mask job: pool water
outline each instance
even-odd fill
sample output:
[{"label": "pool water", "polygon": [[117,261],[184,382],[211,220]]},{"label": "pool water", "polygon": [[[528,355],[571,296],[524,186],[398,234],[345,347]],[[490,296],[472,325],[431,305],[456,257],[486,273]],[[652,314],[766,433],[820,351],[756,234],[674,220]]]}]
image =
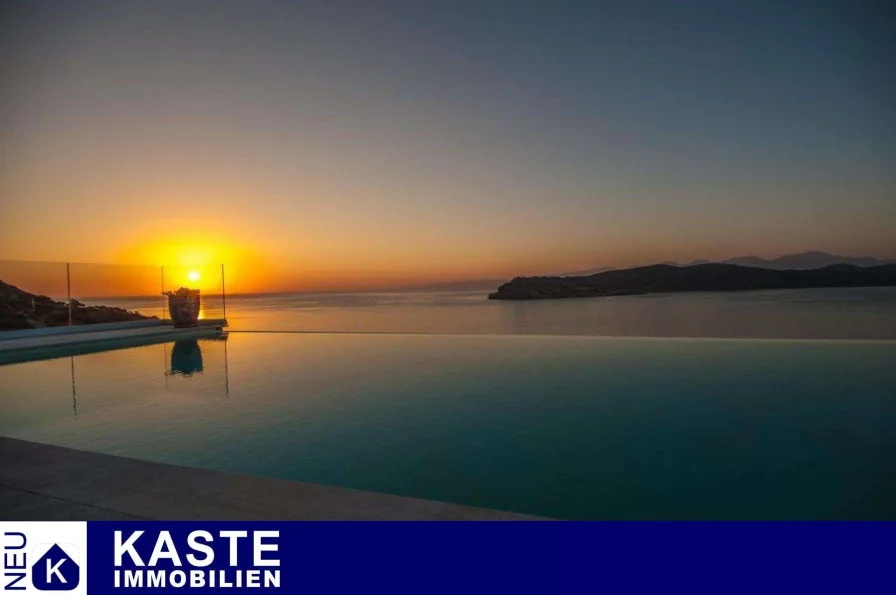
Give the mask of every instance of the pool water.
[{"label": "pool water", "polygon": [[231,333],[228,339],[163,344],[0,367],[0,435],[161,462],[371,490],[561,518],[614,519],[829,519],[896,518],[896,342],[606,338],[592,337]]}]

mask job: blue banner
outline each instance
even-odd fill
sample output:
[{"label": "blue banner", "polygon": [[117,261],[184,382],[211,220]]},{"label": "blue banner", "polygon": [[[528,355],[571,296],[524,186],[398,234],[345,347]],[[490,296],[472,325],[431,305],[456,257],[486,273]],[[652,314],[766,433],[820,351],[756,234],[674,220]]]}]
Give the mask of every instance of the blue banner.
[{"label": "blue banner", "polygon": [[93,522],[85,523],[3,523],[3,592],[135,593],[232,592],[367,592],[411,593],[530,592],[634,592],[680,590],[691,592],[802,592],[817,588],[844,592],[893,591],[895,580],[891,569],[896,551],[896,523],[598,522]]}]

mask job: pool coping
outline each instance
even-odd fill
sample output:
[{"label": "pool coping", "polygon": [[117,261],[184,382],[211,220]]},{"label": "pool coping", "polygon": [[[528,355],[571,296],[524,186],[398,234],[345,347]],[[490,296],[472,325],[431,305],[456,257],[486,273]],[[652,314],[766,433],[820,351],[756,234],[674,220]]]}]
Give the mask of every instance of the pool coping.
[{"label": "pool coping", "polygon": [[155,321],[151,324],[146,324],[147,321],[137,321],[144,324],[114,323],[124,325],[113,328],[92,329],[89,324],[78,327],[62,327],[66,332],[34,335],[26,331],[12,331],[26,333],[20,337],[0,339],[0,365],[86,353],[194,338],[221,334],[227,325],[227,321],[223,319],[202,320],[197,327],[176,328],[169,322]]},{"label": "pool coping", "polygon": [[534,516],[409,497],[179,466],[108,455],[10,438],[0,437],[0,515],[5,520],[378,520],[539,520]]}]

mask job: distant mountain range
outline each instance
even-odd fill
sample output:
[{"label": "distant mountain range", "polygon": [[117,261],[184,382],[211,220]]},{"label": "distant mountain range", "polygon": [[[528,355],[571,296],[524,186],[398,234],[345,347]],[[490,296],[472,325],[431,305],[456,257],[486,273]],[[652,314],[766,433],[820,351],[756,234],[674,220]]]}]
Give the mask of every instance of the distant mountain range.
[{"label": "distant mountain range", "polygon": [[[665,261],[660,264],[678,267],[683,267],[710,263],[729,264],[775,270],[808,270],[817,269],[837,264],[846,264],[861,267],[871,267],[896,263],[896,260],[884,260],[868,256],[860,257],[842,256],[819,251],[809,251],[800,253],[784,255],[770,260],[755,256],[740,256],[721,261],[712,261],[703,259],[685,263],[680,263],[672,261]],[[616,269],[614,267],[601,267],[565,273],[559,276],[588,276]]]},{"label": "distant mountain range", "polygon": [[518,277],[498,287],[497,291],[489,295],[489,299],[523,300],[610,296],[699,291],[731,291],[844,287],[896,286],[896,264],[862,267],[849,264],[835,264],[817,269],[793,270],[780,270],[719,263],[707,263],[688,266],[675,266],[667,264],[608,271],[588,276],[558,277]]},{"label": "distant mountain range", "polygon": [[[610,267],[602,267],[591,269],[580,270],[563,273],[559,276],[570,277],[583,276],[587,276],[604,272],[612,270],[615,270],[615,267]],[[668,264],[673,264],[671,263],[665,263]]]}]

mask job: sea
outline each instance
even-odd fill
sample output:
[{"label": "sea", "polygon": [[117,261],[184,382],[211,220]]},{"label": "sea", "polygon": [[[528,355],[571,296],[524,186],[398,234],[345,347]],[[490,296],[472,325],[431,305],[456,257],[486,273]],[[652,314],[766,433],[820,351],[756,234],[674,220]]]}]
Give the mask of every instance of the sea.
[{"label": "sea", "polygon": [[[227,295],[226,316],[231,331],[396,333],[495,335],[552,335],[774,339],[896,339],[896,287],[836,288],[729,292],[702,292],[527,301],[488,300],[488,291],[453,290],[350,293],[311,293]],[[98,298],[84,302],[129,308],[150,315],[165,315],[165,306],[159,297],[139,298]],[[225,305],[219,296],[204,296],[203,318],[225,317]]]},{"label": "sea", "polygon": [[[567,519],[896,519],[896,287],[651,295],[538,301],[490,301],[485,292],[458,291],[227,296],[226,315],[231,333],[0,365],[0,436],[164,463],[350,488]],[[156,315],[163,310],[158,297],[102,301]],[[206,295],[202,313],[209,319],[224,315],[224,303]]]}]

